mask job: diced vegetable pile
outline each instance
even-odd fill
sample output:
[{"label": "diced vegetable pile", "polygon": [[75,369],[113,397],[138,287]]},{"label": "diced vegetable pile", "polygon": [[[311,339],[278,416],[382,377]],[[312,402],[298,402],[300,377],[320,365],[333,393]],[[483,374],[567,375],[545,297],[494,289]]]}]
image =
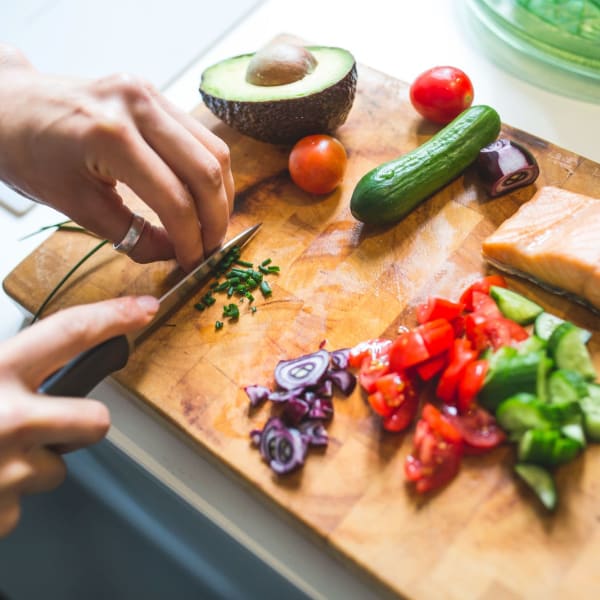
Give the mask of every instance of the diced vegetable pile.
[{"label": "diced vegetable pile", "polygon": [[[515,471],[547,508],[553,509],[558,499],[552,471],[577,457],[589,441],[600,441],[600,385],[596,381],[596,371],[587,348],[590,333],[545,311],[538,304],[507,288],[506,280],[500,275],[490,275],[471,284],[456,301],[433,296],[416,308],[418,326],[403,331],[394,339],[372,339],[330,355],[323,350],[319,377],[313,359],[318,353],[292,361],[282,361],[278,367],[280,384],[282,365],[310,364],[313,377],[300,387],[288,384],[284,394],[263,389],[262,399],[292,402],[275,424],[278,428],[293,427],[302,429],[303,420],[313,406],[320,406],[319,393],[333,372],[344,372],[346,394],[353,390],[346,367],[358,370],[358,380],[373,411],[381,417],[382,428],[390,432],[402,432],[415,424],[412,447],[404,466],[405,476],[421,494],[448,484],[458,472],[463,455],[488,452],[505,441],[516,444],[517,460]],[[268,441],[263,433],[274,425],[270,423],[262,432],[253,432],[253,439],[268,458]],[[334,368],[330,357],[334,355],[348,359]],[[321,418],[318,440],[325,444]],[[256,392],[251,385],[247,390],[256,403]],[[332,415],[331,393],[326,399],[331,408],[325,419]],[[292,468],[299,466],[303,461],[294,461]],[[304,403],[299,411],[298,398]]]}]

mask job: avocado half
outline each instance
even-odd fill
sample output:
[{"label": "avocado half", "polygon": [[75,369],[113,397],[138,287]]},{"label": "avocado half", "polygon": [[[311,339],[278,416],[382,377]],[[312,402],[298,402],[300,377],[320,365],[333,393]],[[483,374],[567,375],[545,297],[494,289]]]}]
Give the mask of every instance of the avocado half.
[{"label": "avocado half", "polygon": [[200,85],[200,93],[206,106],[219,118],[239,132],[259,140],[279,144],[290,144],[307,135],[317,133],[331,133],[345,122],[355,97],[357,74],[355,59],[348,50],[332,47],[306,46],[316,59],[317,63],[313,71],[307,74],[301,79],[288,84],[266,86],[249,83],[246,79],[247,67],[255,54],[247,54],[227,59],[208,68],[203,72]]}]

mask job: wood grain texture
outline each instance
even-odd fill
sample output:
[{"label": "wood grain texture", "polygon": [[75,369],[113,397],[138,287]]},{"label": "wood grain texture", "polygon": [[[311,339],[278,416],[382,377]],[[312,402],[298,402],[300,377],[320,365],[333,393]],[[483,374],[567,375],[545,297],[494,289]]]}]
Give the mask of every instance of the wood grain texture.
[{"label": "wood grain texture", "polygon": [[[191,302],[142,345],[116,379],[150,407],[172,422],[264,498],[272,501],[341,556],[397,595],[423,599],[592,598],[600,597],[600,571],[595,567],[600,549],[600,448],[594,447],[557,474],[562,503],[554,516],[546,515],[512,475],[513,449],[501,448],[487,456],[467,459],[456,481],[432,498],[416,498],[404,485],[402,461],[410,448],[410,435],[384,434],[358,390],[348,399],[337,399],[326,452],[310,452],[304,470],[278,481],[249,444],[249,431],[267,421],[269,406],[250,414],[243,386],[252,383],[270,384],[276,362],[316,350],[324,339],[331,350],[380,335],[393,336],[400,324],[414,325],[414,305],[431,293],[452,297],[488,269],[481,258],[481,240],[534,194],[535,185],[490,201],[472,169],[426,201],[395,227],[364,227],[351,217],[348,206],[353,187],[366,171],[423,143],[437,129],[418,118],[407,100],[407,85],[366,67],[359,67],[358,92],[350,117],[337,134],[349,152],[348,170],[341,188],[322,198],[305,194],[292,184],[286,169],[288,148],[256,142],[237,134],[199,106],[194,115],[230,144],[237,194],[230,235],[261,220],[264,227],[244,252],[244,258],[255,262],[269,257],[282,268],[270,300],[257,300],[257,312],[215,332],[223,301],[199,314]],[[48,310],[128,293],[160,293],[169,287],[178,275],[173,263],[138,266],[107,248],[94,257],[57,297]],[[11,273],[4,282],[6,293],[33,312],[54,284],[97,241],[83,234],[60,232],[53,235]],[[505,125],[503,133],[528,145],[541,165],[537,186],[549,184],[592,195],[600,190],[600,165]],[[600,368],[597,318],[585,309],[515,278],[510,283],[549,309],[595,332],[590,347]],[[141,206],[129,191],[123,190],[128,202]]]}]

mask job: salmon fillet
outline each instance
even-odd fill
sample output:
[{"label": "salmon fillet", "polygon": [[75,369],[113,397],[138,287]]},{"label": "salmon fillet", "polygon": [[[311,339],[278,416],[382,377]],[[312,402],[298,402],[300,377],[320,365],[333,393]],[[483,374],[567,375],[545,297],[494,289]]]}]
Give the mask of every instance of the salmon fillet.
[{"label": "salmon fillet", "polygon": [[528,278],[539,284],[570,295],[600,311],[600,200],[583,195],[548,186],[540,189],[531,200],[524,204],[491,235],[482,243],[483,256],[493,265],[508,272]]}]

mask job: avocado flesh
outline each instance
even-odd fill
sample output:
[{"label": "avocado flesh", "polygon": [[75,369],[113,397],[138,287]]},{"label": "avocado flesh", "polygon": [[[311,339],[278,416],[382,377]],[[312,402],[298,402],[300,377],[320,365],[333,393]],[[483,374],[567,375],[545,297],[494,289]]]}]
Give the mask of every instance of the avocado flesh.
[{"label": "avocado flesh", "polygon": [[353,56],[345,50],[338,48],[308,46],[318,61],[315,70],[298,81],[283,85],[269,86],[254,85],[246,81],[246,69],[253,55],[249,54],[228,59],[210,67],[203,73],[199,89],[205,104],[216,116],[241,133],[266,142],[283,144],[292,143],[307,135],[315,133],[331,133],[345,122],[354,100],[357,76],[356,65]]}]

